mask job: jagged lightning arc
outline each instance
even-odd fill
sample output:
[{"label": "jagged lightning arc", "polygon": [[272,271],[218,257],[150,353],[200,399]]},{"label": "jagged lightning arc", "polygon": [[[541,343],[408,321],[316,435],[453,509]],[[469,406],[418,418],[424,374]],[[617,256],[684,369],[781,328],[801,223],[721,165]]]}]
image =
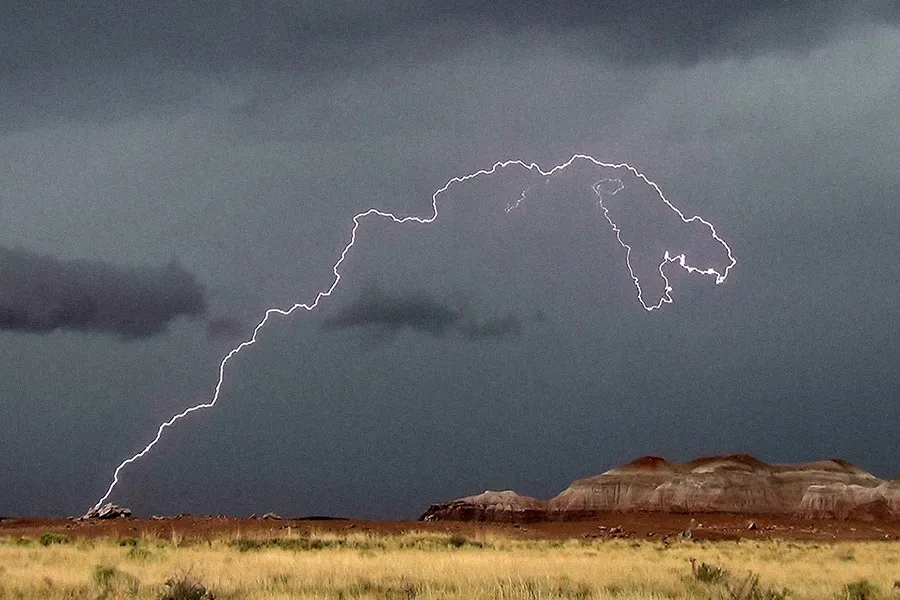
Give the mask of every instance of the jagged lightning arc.
[{"label": "jagged lightning arc", "polygon": [[[632,247],[621,238],[621,229],[612,219],[607,208],[603,203],[603,194],[613,195],[624,187],[619,179],[603,179],[593,184],[592,189],[598,197],[598,203],[625,253],[625,262],[637,291],[638,299],[645,310],[652,311],[660,308],[663,304],[673,302],[670,293],[672,289],[662,269],[669,263],[675,263],[690,273],[715,277],[716,284],[724,283],[730,270],[737,262],[730,247],[717,233],[713,224],[696,215],[689,218],[680,210],[666,199],[659,187],[636,169],[626,163],[614,164],[602,162],[588,155],[574,154],[570,159],[546,171],[534,162],[529,163],[519,160],[498,161],[490,169],[482,169],[466,175],[453,177],[432,194],[432,214],[426,217],[410,216],[399,217],[392,213],[372,208],[354,215],[349,239],[332,268],[334,278],[329,286],[316,294],[315,298],[310,303],[297,303],[287,309],[269,308],[254,329],[251,337],[228,352],[219,364],[218,377],[211,400],[185,409],[161,424],[154,438],[141,450],[118,465],[107,490],[94,507],[99,508],[111,495],[118,483],[121,470],[145,456],[159,441],[164,431],[178,421],[195,412],[215,406],[221,394],[227,364],[238,353],[257,342],[259,333],[273,315],[289,316],[300,308],[312,312],[323,299],[331,295],[341,281],[340,267],[355,244],[358,230],[363,220],[373,216],[390,220],[398,224],[410,222],[429,225],[438,218],[438,197],[453,185],[485,175],[490,175],[508,166],[518,166],[530,171],[536,171],[549,180],[552,175],[568,167],[577,160],[587,160],[597,166],[616,169],[625,168],[654,189],[667,207],[676,213],[684,223],[700,222],[707,227],[713,238],[725,248],[730,262],[721,273],[712,268],[703,269],[689,265],[684,253],[671,254],[667,249],[659,266],[659,271],[665,285],[665,292],[658,302],[651,304],[645,302],[639,279],[631,264]],[[507,213],[517,207],[525,197],[528,187],[516,202],[507,206]],[[616,183],[616,189],[609,191],[602,188],[603,183]]]}]

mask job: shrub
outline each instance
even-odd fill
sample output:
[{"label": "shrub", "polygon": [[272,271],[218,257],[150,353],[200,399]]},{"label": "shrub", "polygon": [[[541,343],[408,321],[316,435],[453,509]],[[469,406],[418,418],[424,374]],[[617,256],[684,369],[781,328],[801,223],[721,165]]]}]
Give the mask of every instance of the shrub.
[{"label": "shrub", "polygon": [[67,544],[70,540],[68,536],[61,534],[47,532],[42,535],[39,539],[39,543],[43,546],[49,546],[55,544]]},{"label": "shrub", "polygon": [[115,567],[99,565],[95,567],[93,574],[93,579],[95,583],[101,587],[107,587],[116,579],[120,572]]},{"label": "shrub", "polygon": [[259,539],[238,538],[228,542],[229,546],[243,552],[267,549],[272,548],[297,551],[320,550],[335,547],[340,547],[345,544],[344,540],[338,539],[333,540],[304,537],[298,538],[281,538]]},{"label": "shrub", "polygon": [[188,574],[190,573],[185,573],[174,577],[167,579],[164,585],[164,589],[158,597],[158,600],[214,600],[215,596],[200,582]]},{"label": "shrub", "polygon": [[858,581],[846,584],[842,591],[841,600],[876,600],[879,596],[877,587],[867,580],[863,579]]},{"label": "shrub", "polygon": [[719,583],[725,580],[728,575],[727,570],[718,566],[704,562],[698,564],[695,559],[690,559],[692,572],[694,579],[702,583],[713,584]]},{"label": "shrub", "polygon": [[734,585],[726,585],[726,589],[731,600],[785,600],[790,594],[789,590],[785,588],[781,591],[763,588],[760,584],[758,575],[751,573],[744,580]]},{"label": "shrub", "polygon": [[127,558],[131,560],[141,561],[142,560],[147,560],[153,557],[153,553],[145,547],[141,546],[132,546],[126,554]]},{"label": "shrub", "polygon": [[460,548],[468,546],[478,547],[482,547],[484,545],[476,540],[471,540],[465,536],[460,534],[453,534],[448,538],[447,543],[450,546],[454,548]]},{"label": "shrub", "polygon": [[99,597],[101,600],[109,597],[118,598],[132,596],[136,595],[139,587],[139,581],[133,576],[123,572],[114,567],[110,566],[99,565],[94,568],[93,577],[94,582],[99,588]]}]

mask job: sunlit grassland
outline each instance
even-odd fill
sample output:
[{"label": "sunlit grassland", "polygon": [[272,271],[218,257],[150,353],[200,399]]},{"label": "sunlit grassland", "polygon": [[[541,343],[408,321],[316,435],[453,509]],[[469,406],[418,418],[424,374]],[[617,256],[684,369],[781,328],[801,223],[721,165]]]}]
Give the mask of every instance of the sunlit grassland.
[{"label": "sunlit grassland", "polygon": [[[653,542],[581,540],[565,541],[520,541],[490,536],[469,539],[422,533],[387,536],[352,534],[341,536],[325,533],[269,539],[240,537],[188,542],[179,539],[71,540],[46,536],[43,541],[10,539],[0,541],[0,598],[160,598],[167,589],[165,583],[174,576],[199,581],[217,598],[277,599],[281,598],[476,599],[610,598],[623,599],[729,599],[733,597],[761,600],[776,598],[787,588],[790,598],[813,600],[874,597],[900,600],[900,591],[892,587],[900,578],[900,544],[894,542],[816,544],[779,541],[683,542],[667,546]],[[725,569],[725,575],[710,582],[691,567],[691,560]],[[759,576],[758,595],[735,596],[751,572]],[[865,580],[865,589],[844,586]],[[875,596],[852,595],[861,591]]]}]

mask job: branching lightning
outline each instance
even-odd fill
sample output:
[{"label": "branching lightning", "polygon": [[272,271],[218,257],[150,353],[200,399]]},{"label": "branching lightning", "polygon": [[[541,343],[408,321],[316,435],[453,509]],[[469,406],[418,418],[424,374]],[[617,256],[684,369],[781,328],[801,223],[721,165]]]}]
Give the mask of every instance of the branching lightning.
[{"label": "branching lightning", "polygon": [[[652,311],[660,308],[663,304],[673,302],[670,293],[672,289],[662,269],[669,263],[675,263],[690,273],[714,277],[717,284],[723,283],[736,262],[730,247],[717,233],[713,224],[698,216],[687,218],[684,213],[667,200],[658,186],[633,167],[625,163],[616,164],[604,163],[588,155],[574,154],[569,160],[546,171],[534,162],[529,163],[519,160],[509,160],[497,162],[489,169],[482,169],[466,175],[453,177],[432,194],[432,214],[426,217],[410,216],[400,216],[374,208],[356,214],[352,219],[353,224],[350,234],[350,238],[332,267],[333,279],[329,286],[316,294],[315,298],[309,303],[297,303],[287,309],[269,308],[254,329],[251,337],[228,352],[219,364],[218,377],[211,400],[188,408],[173,416],[159,426],[155,436],[144,448],[118,465],[107,490],[94,507],[99,508],[110,496],[119,482],[119,476],[124,468],[145,456],[160,441],[164,431],[192,413],[215,406],[220,397],[227,366],[230,360],[244,349],[255,344],[259,334],[273,315],[288,316],[300,309],[313,312],[323,299],[329,297],[338,286],[342,278],[340,268],[356,242],[358,230],[363,220],[372,217],[388,219],[398,224],[413,222],[421,224],[431,224],[438,218],[438,197],[453,185],[486,175],[491,175],[509,166],[516,166],[539,173],[548,181],[556,173],[565,169],[577,160],[587,160],[598,166],[617,169],[625,168],[654,189],[668,208],[675,212],[684,223],[699,222],[708,228],[713,238],[725,248],[730,262],[721,273],[712,268],[703,269],[689,265],[684,253],[675,255],[666,250],[658,270],[665,283],[665,293],[656,304],[648,304],[644,299],[639,279],[631,264],[632,247],[622,239],[620,226],[611,218],[608,208],[603,204],[603,194],[613,195],[624,187],[619,179],[602,179],[591,187],[598,197],[598,203],[625,253],[625,262],[637,291],[638,299],[645,310]],[[507,212],[516,208],[524,199],[530,187],[524,191],[516,202],[507,206]],[[618,188],[611,192],[602,190],[600,185],[607,182],[618,183]]]}]

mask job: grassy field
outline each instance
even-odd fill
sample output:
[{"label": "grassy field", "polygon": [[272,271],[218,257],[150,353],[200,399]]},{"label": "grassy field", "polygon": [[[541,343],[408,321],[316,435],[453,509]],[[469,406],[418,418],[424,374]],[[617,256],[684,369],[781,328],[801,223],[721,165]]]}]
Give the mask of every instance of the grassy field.
[{"label": "grassy field", "polygon": [[9,539],[0,541],[0,598],[32,599],[205,598],[279,599],[283,598],[418,599],[708,599],[775,600],[785,597],[796,599],[900,600],[900,542],[817,544],[765,541],[701,543],[682,542],[666,546],[656,542],[604,541],[516,541],[495,537],[473,539],[431,534],[407,534],[399,536],[333,535],[284,536],[276,539],[232,538],[209,542],[172,539],[70,540],[50,533],[38,540]]}]

